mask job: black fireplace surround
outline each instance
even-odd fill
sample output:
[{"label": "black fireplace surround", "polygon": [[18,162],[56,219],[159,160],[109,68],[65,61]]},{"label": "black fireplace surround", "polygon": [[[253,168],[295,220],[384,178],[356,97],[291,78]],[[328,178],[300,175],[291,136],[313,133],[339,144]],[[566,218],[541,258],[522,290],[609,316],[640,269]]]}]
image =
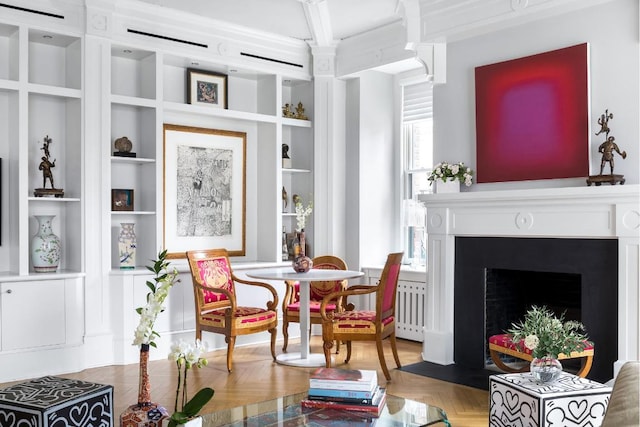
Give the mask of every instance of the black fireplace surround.
[{"label": "black fireplace surround", "polygon": [[588,378],[601,382],[609,381],[613,376],[613,364],[617,359],[618,313],[618,244],[616,239],[515,238],[492,237],[455,237],[454,313],[454,360],[456,364],[468,368],[480,369],[485,368],[487,335],[485,324],[486,301],[486,274],[488,269],[519,270],[533,272],[564,273],[579,275],[581,284],[580,301],[580,319],[585,326],[590,340],[594,342],[595,350],[593,365]]}]

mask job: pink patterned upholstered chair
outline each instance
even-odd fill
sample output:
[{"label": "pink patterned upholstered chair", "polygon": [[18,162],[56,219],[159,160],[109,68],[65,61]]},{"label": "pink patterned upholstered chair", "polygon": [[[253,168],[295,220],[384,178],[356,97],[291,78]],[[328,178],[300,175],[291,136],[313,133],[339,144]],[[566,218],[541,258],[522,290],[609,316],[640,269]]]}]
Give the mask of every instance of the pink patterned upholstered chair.
[{"label": "pink patterned upholstered chair", "polygon": [[[283,317],[283,323],[282,328],[284,341],[282,350],[286,352],[288,344],[288,327],[290,322],[300,323],[300,284],[296,281],[286,281],[287,289],[282,305]],[[347,285],[347,280],[340,280],[336,281],[316,281],[310,283],[310,324],[322,324],[322,319],[320,313],[320,305],[324,297],[333,292],[345,290]],[[346,263],[339,257],[328,255],[315,257],[313,260],[313,269],[347,270]],[[343,298],[339,297],[327,304],[326,311],[334,311],[332,310],[344,311]],[[336,347],[339,348],[339,342]]]},{"label": "pink patterned upholstered chair", "polygon": [[[227,356],[227,371],[232,372],[232,359],[236,336],[256,333],[267,331],[271,332],[271,354],[275,361],[275,345],[277,330],[277,311],[278,297],[274,288],[268,284],[260,282],[243,280],[234,275],[226,249],[191,250],[186,252],[192,276],[195,305],[196,327],[196,339],[201,339],[203,331],[214,333],[223,334],[228,345]],[[248,307],[238,306],[236,300],[236,293],[242,289],[242,292],[259,292],[260,287],[266,289],[265,295],[271,299],[266,301],[265,307]],[[248,285],[248,287],[236,286],[236,284]]]},{"label": "pink patterned upholstered chair", "polygon": [[[320,308],[322,319],[322,327],[326,367],[331,367],[331,351],[334,341],[341,341],[346,342],[348,352],[344,363],[348,363],[351,357],[351,347],[352,341],[375,341],[379,359],[385,378],[389,381],[391,377],[385,361],[382,343],[388,337],[397,367],[401,366],[396,347],[395,326],[395,314],[396,292],[403,252],[389,254],[379,282],[375,285],[360,285],[350,286],[347,290],[333,293],[324,298]],[[346,301],[349,296],[372,294],[376,293],[376,305],[375,310],[356,310],[353,304]],[[327,310],[330,302],[338,297],[343,297],[346,302],[346,311],[340,312]]]}]

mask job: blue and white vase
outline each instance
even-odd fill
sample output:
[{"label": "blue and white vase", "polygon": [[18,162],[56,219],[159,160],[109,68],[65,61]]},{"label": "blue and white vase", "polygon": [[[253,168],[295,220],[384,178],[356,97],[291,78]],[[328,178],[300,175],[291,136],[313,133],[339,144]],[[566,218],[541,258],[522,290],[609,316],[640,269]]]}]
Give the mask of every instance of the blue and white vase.
[{"label": "blue and white vase", "polygon": [[35,217],[38,222],[38,231],[31,241],[31,258],[34,271],[38,273],[47,273],[56,272],[58,267],[61,255],[61,242],[59,237],[52,232],[52,221],[55,215],[36,215]]},{"label": "blue and white vase", "polygon": [[134,223],[120,223],[121,227],[118,239],[118,249],[119,265],[120,269],[134,269],[136,265],[136,236],[134,230]]}]

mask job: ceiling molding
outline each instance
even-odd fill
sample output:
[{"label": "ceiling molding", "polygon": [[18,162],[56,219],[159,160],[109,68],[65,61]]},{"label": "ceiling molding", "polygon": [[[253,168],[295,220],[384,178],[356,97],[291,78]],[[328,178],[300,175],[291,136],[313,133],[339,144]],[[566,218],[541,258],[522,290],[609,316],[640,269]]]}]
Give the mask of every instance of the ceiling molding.
[{"label": "ceiling molding", "polygon": [[303,5],[304,11],[314,42],[317,46],[330,46],[334,45],[333,34],[328,6],[326,0],[299,0]]}]

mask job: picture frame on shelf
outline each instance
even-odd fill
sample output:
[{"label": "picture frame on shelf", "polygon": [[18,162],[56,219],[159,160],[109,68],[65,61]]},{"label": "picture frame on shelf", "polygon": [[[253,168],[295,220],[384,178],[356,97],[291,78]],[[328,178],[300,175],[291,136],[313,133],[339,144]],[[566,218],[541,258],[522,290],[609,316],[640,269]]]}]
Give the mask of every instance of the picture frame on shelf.
[{"label": "picture frame on shelf", "polygon": [[216,108],[227,109],[228,80],[227,75],[209,71],[187,68],[187,100],[189,104],[198,105],[204,105]]},{"label": "picture frame on shelf", "polygon": [[163,198],[164,221],[163,228],[163,246],[168,252],[168,258],[184,258],[187,250],[225,247],[231,256],[245,256],[246,198],[246,133],[242,132],[184,126],[171,124],[163,124],[164,156],[163,173],[164,177]]},{"label": "picture frame on shelf", "polygon": [[134,211],[134,189],[112,189],[111,200],[111,207],[112,211]]}]

